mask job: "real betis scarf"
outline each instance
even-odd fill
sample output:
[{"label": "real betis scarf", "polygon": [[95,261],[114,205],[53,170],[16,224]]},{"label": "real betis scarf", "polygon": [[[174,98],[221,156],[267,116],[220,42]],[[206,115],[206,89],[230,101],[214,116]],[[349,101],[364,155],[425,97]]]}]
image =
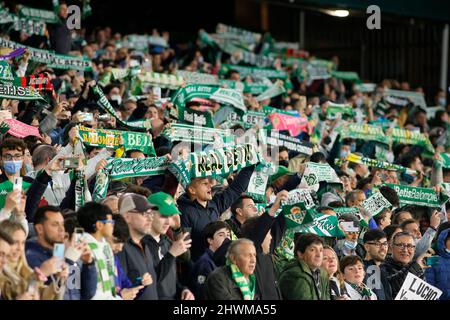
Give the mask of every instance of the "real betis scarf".
[{"label": "real betis scarf", "polygon": [[94,257],[97,270],[97,281],[98,285],[102,290],[104,294],[108,295],[111,294],[114,298],[116,295],[115,279],[114,268],[114,258],[113,253],[109,245],[106,242],[103,246],[103,250],[100,250],[96,242],[89,242],[88,245]]},{"label": "real betis scarf", "polygon": [[203,73],[186,71],[184,70],[180,70],[176,72],[177,76],[182,78],[187,84],[197,84],[210,85],[214,85],[219,83],[218,77],[215,75]]},{"label": "real betis scarf", "polygon": [[285,147],[289,150],[310,156],[313,154],[313,150],[314,146],[311,142],[303,141],[295,137],[290,136],[279,133],[279,131],[275,130],[260,130],[261,135],[260,136],[263,143],[266,144],[282,147],[281,146]]},{"label": "real betis scarf", "polygon": [[271,163],[264,164],[260,163],[255,168],[250,179],[246,193],[246,195],[250,196],[256,202],[262,203],[266,203],[266,198],[265,194],[268,181],[269,177],[272,173],[274,165]]},{"label": "real betis scarf", "polygon": [[355,86],[355,90],[364,93],[370,93],[375,91],[377,85],[374,83],[362,83],[360,84],[356,84]]},{"label": "real betis scarf", "polygon": [[361,214],[360,210],[356,207],[337,207],[332,209],[336,212],[338,219],[344,214],[351,214],[357,217],[359,220],[362,227],[368,227],[368,225],[364,218]]},{"label": "real betis scarf", "polygon": [[357,83],[361,83],[361,81],[357,72],[343,71],[334,71],[334,70],[330,72],[330,73],[332,77],[339,79],[350,81]]},{"label": "real betis scarf", "polygon": [[230,70],[234,70],[239,72],[241,79],[242,79],[248,76],[254,76],[272,79],[286,79],[288,74],[284,71],[274,69],[262,68],[258,68],[226,64],[222,64],[219,73],[221,75],[227,74]]},{"label": "real betis scarf", "polygon": [[219,103],[232,105],[232,106],[245,112],[246,108],[243,101],[242,93],[238,91],[231,89],[220,88],[218,85],[186,85],[175,92],[172,98],[174,104],[179,107],[185,107],[185,103],[195,98],[202,98],[216,101]]},{"label": "real betis scarf", "polygon": [[256,33],[243,29],[238,28],[233,26],[226,25],[222,23],[218,23],[216,27],[216,33],[221,34],[233,34],[238,36],[247,41],[254,43],[258,42],[261,39],[262,35],[258,33]]},{"label": "real betis scarf", "polygon": [[356,291],[361,295],[363,301],[364,300],[371,300],[372,295],[372,291],[363,283],[359,286],[350,282],[346,281],[347,285],[348,284]]},{"label": "real betis scarf", "polygon": [[391,140],[395,143],[409,144],[416,145],[424,147],[427,152],[434,155],[435,151],[434,148],[429,139],[420,132],[415,132],[408,130],[397,128],[392,128],[389,134]]},{"label": "real betis scarf", "polygon": [[388,208],[392,207],[392,204],[380,193],[382,192],[374,192],[376,193],[372,193],[372,194],[369,198],[362,202],[361,207],[363,209],[369,214],[373,216],[375,216],[381,212],[386,208]]},{"label": "real betis scarf", "polygon": [[218,140],[223,143],[227,142],[229,137],[231,136],[231,132],[228,130],[224,130],[208,128],[201,127],[184,124],[173,123],[169,126],[164,128],[163,132],[161,134],[166,137],[169,141],[174,142],[178,141],[187,142],[200,143],[205,145],[214,144]]},{"label": "real betis scarf", "polygon": [[446,169],[450,169],[450,154],[446,153],[440,153],[440,155],[442,159],[441,164],[442,162],[442,166]]},{"label": "real betis scarf", "polygon": [[151,120],[149,119],[142,120],[133,122],[123,121],[119,116],[110,103],[98,85],[92,88],[93,91],[97,99],[96,102],[103,110],[111,115],[122,125],[137,131],[142,131],[146,130],[151,129]]},{"label": "real betis scarf", "polygon": [[249,275],[248,281],[240,271],[237,265],[233,264],[231,260],[227,259],[226,265],[230,268],[233,280],[239,288],[242,294],[244,300],[255,300],[256,279],[254,274]]},{"label": "real betis scarf", "polygon": [[156,156],[156,155],[152,140],[152,136],[149,134],[130,131],[124,131],[100,129],[95,129],[79,126],[79,135],[84,144],[89,146],[118,149],[119,148],[124,147],[124,151],[137,150],[141,151],[145,154],[151,156]]},{"label": "real betis scarf", "polygon": [[178,106],[178,121],[182,123],[187,123],[185,124],[201,127],[215,128],[212,119],[211,113],[207,111],[201,111],[195,110],[181,106]]},{"label": "real betis scarf", "polygon": [[261,101],[275,97],[280,95],[286,92],[286,91],[283,85],[283,82],[279,80],[277,80],[274,84],[265,91],[258,96],[256,98],[257,101]]},{"label": "real betis scarf", "polygon": [[386,97],[393,97],[402,98],[410,100],[416,105],[418,105],[426,109],[427,107],[425,99],[423,94],[418,92],[407,91],[399,90],[385,89],[383,92],[383,96]]},{"label": "real betis scarf", "polygon": [[442,195],[435,193],[434,189],[428,188],[424,188],[414,187],[401,185],[387,184],[383,184],[394,189],[397,193],[400,199],[400,206],[410,205],[423,206],[433,208],[439,208],[449,199],[446,195]]},{"label": "real betis scarf", "polygon": [[354,113],[352,105],[348,104],[337,104],[330,102],[328,102],[327,109],[326,108],[327,115],[332,117],[336,117],[337,114],[342,114],[343,116],[354,117],[355,113]]},{"label": "real betis scarf", "polygon": [[341,139],[347,138],[360,139],[367,141],[374,141],[385,144],[389,144],[391,140],[385,134],[381,128],[376,126],[364,124],[363,125],[353,124],[345,124],[335,129],[335,130],[340,133]]},{"label": "real betis scarf", "polygon": [[168,74],[151,72],[148,72],[142,75],[138,75],[138,78],[142,83],[147,84],[154,86],[159,86],[157,87],[172,89],[172,90],[179,89],[185,82],[182,76],[176,75],[172,75]]},{"label": "real betis scarf", "polygon": [[[380,161],[364,157],[352,153],[347,156],[345,160],[354,163],[368,165],[366,166],[389,170],[391,171],[395,171],[412,175],[416,175],[416,171],[396,164],[392,164],[387,162]],[[339,159],[335,159],[335,164],[339,165],[343,162]]]},{"label": "real betis scarf", "polygon": [[47,74],[39,73],[41,74],[27,76],[23,77],[15,77],[13,81],[13,85],[17,86],[26,87],[31,87],[39,92],[47,92],[51,93],[52,97],[56,100],[56,93],[50,78]]},{"label": "real betis scarf", "polygon": [[286,220],[286,224],[288,228],[293,228],[301,226],[301,225],[310,223],[314,220],[315,214],[314,208],[315,204],[309,189],[296,189],[289,192],[288,200],[282,202],[282,211],[284,215]]},{"label": "real betis scarf", "polygon": [[92,65],[91,61],[85,58],[76,56],[71,56],[56,54],[54,52],[25,46],[21,44],[1,38],[0,39],[0,47],[6,47],[14,50],[25,47],[30,53],[30,60],[35,62],[48,64],[46,66],[56,69],[63,69],[67,70],[70,69],[84,71],[88,71],[92,70]]},{"label": "real betis scarf", "polygon": [[169,169],[177,178],[183,186],[187,186],[193,178],[202,178],[223,176],[230,174],[230,173],[260,162],[260,156],[255,145],[245,144],[243,145],[238,145],[217,149],[206,151],[196,152],[189,154],[189,160],[179,160],[171,163]]},{"label": "real betis scarf", "polygon": [[0,83],[0,98],[16,100],[38,100],[45,101],[41,95],[33,89],[29,88],[30,87],[25,88],[25,87],[16,86],[5,84]]},{"label": "real betis scarf", "polygon": [[332,184],[337,184],[342,185],[342,184],[334,169],[328,164],[322,164],[318,163],[308,162],[305,169],[301,182],[299,186],[301,188],[309,188],[315,191],[319,190],[319,182],[323,181]]},{"label": "real betis scarf", "polygon": [[344,237],[345,235],[343,231],[339,228],[338,224],[338,220],[336,216],[328,215],[321,214],[317,213],[312,223],[303,225],[304,226],[299,227],[296,231],[300,233],[312,233],[322,237]]},{"label": "real betis scarf", "polygon": [[76,171],[75,172],[75,177],[76,181],[75,188],[75,211],[78,211],[78,209],[85,205],[85,177],[84,172]]}]

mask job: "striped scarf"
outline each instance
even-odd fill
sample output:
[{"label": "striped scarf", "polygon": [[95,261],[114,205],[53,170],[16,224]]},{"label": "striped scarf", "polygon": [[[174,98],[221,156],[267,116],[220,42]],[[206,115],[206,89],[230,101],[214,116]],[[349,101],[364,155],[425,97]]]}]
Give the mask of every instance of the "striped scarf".
[{"label": "striped scarf", "polygon": [[248,281],[240,271],[237,265],[233,264],[230,260],[227,260],[227,267],[228,265],[231,271],[233,281],[237,284],[243,296],[244,300],[254,300],[255,298],[255,292],[256,282],[255,277],[253,274],[249,275],[249,279]]},{"label": "striped scarf", "polygon": [[35,90],[39,92],[46,91],[51,93],[53,98],[56,99],[56,93],[50,79],[49,75],[42,73],[39,74],[21,77],[15,77],[13,83],[16,86],[27,87],[31,87],[35,89]]},{"label": "striped scarf", "polygon": [[99,293],[99,289],[103,293],[102,297],[112,295],[112,297],[116,297],[115,283],[114,264],[114,258],[112,250],[110,246],[106,242],[99,246],[98,242],[91,241],[88,244],[93,254],[95,260],[95,264],[97,269],[97,290],[96,297]]}]

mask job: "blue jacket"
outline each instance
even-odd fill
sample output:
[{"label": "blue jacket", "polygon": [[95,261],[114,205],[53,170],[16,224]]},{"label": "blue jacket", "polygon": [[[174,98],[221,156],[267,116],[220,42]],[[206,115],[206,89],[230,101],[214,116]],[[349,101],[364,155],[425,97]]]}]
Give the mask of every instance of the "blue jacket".
[{"label": "blue jacket", "polygon": [[203,230],[206,225],[211,222],[217,221],[222,213],[226,211],[241,194],[247,190],[248,184],[254,169],[254,164],[241,170],[234,180],[224,192],[216,193],[210,202],[209,200],[205,208],[196,201],[192,201],[185,193],[180,197],[177,202],[178,207],[181,213],[181,224],[183,228],[187,227],[191,228],[192,247],[191,248],[191,257],[194,262],[197,261],[207,248],[203,242]]},{"label": "blue jacket", "polygon": [[[81,262],[76,262],[66,259],[66,261],[69,265],[69,276],[64,296],[64,300],[90,300],[95,295],[97,287],[97,274],[95,264],[83,264]],[[49,259],[53,256],[53,251],[42,246],[35,240],[26,241],[26,247],[25,251],[27,262],[31,268],[39,267],[43,262]],[[81,263],[82,265],[80,277],[78,279],[76,273]],[[51,278],[50,278],[47,284],[51,283]],[[79,288],[75,287],[79,284]],[[76,288],[71,288],[73,286]]]},{"label": "blue jacket", "polygon": [[450,227],[441,232],[438,239],[437,244],[437,252],[440,257],[439,261],[431,268],[426,269],[425,274],[426,281],[430,284],[440,289],[443,293],[439,300],[450,300],[450,253],[446,251],[445,241],[450,231]]},{"label": "blue jacket", "polygon": [[213,253],[208,247],[205,252],[198,260],[194,265],[192,271],[190,279],[192,284],[190,286],[194,295],[198,300],[202,300],[204,297],[204,292],[203,294],[205,282],[208,275],[217,268],[217,267],[213,260]]}]

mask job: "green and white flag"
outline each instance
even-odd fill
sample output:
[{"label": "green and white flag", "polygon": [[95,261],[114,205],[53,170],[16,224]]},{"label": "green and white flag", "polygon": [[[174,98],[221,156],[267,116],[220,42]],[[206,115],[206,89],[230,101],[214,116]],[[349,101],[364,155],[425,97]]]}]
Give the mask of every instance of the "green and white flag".
[{"label": "green and white flag", "polygon": [[195,98],[200,98],[212,100],[217,101],[218,103],[231,105],[236,108],[245,112],[246,108],[243,99],[242,93],[236,90],[230,89],[221,88],[217,85],[188,85],[181,88],[175,92],[172,98],[174,104],[179,107],[185,107],[185,103]]},{"label": "green and white flag", "polygon": [[439,208],[449,199],[446,196],[437,194],[434,189],[428,188],[423,188],[401,185],[387,184],[383,184],[394,189],[397,193],[400,199],[400,206],[410,205],[423,206],[433,208]]},{"label": "green and white flag", "polygon": [[227,142],[229,137],[231,136],[231,132],[229,130],[225,130],[209,128],[195,126],[177,123],[172,123],[169,127],[165,127],[165,128],[161,134],[172,142],[178,141],[187,142],[200,143],[206,145],[213,144],[218,141],[223,143]]},{"label": "green and white flag", "polygon": [[0,81],[3,82],[11,82],[14,80],[14,76],[12,72],[11,68],[7,61],[2,60],[1,62],[0,60]]},{"label": "green and white flag", "polygon": [[310,156],[313,154],[313,150],[314,146],[311,142],[303,141],[295,137],[292,137],[287,135],[281,134],[276,130],[260,130],[261,136],[261,141],[265,144],[282,147],[286,147],[288,150],[298,152]]},{"label": "green and white flag", "polygon": [[286,91],[283,85],[283,82],[279,80],[277,80],[274,84],[265,91],[256,97],[256,100],[260,102],[261,101],[275,97],[285,93]]},{"label": "green and white flag", "polygon": [[385,89],[383,93],[383,95],[386,99],[388,97],[408,99],[412,101],[414,104],[426,109],[427,105],[423,94],[419,92],[407,91],[399,90]]},{"label": "green and white flag", "polygon": [[236,65],[226,64],[222,64],[220,69],[219,74],[224,75],[229,71],[232,70],[239,72],[241,79],[242,79],[248,76],[254,76],[272,79],[281,79],[283,80],[287,78],[287,73],[284,71],[274,69],[266,68],[259,68],[242,66]]},{"label": "green and white flag", "polygon": [[274,168],[273,164],[271,163],[264,164],[260,163],[255,168],[250,179],[248,187],[246,193],[249,197],[250,195],[254,201],[260,203],[266,203],[266,198],[265,194],[268,181],[269,177],[272,173]]},{"label": "green and white flag", "polygon": [[361,124],[363,125],[353,124],[345,124],[335,129],[335,131],[339,133],[342,139],[348,138],[359,139],[367,141],[374,141],[385,144],[389,144],[391,140],[390,137],[387,137],[382,129],[382,128],[373,125]]},{"label": "green and white flag", "polygon": [[372,217],[377,215],[378,214],[386,208],[391,208],[392,204],[380,193],[382,192],[374,192],[369,198],[362,202],[361,206],[363,210],[372,216]]},{"label": "green and white flag", "polygon": [[319,182],[323,181],[332,184],[337,184],[342,185],[342,183],[334,170],[329,164],[325,164],[309,162],[306,165],[302,178],[301,182],[299,186],[301,188],[308,188],[318,192],[319,186]]},{"label": "green and white flag", "polygon": [[352,81],[356,83],[360,83],[361,81],[357,72],[341,71],[334,71],[334,70],[330,72],[330,73],[332,77],[344,80]]},{"label": "green and white flag", "polygon": [[313,209],[314,209],[315,205],[314,201],[311,195],[311,190],[307,189],[296,189],[289,192],[287,201],[282,201],[282,210],[284,215],[286,219],[287,227],[292,228],[297,227],[301,225],[310,223],[313,221],[315,213]]},{"label": "green and white flag", "polygon": [[183,85],[185,81],[183,77],[178,75],[165,74],[163,73],[147,72],[147,73],[137,76],[141,83],[146,84],[153,86],[157,86],[161,88],[165,88],[173,90],[179,89]]},{"label": "green and white flag", "polygon": [[179,70],[176,72],[177,76],[182,77],[187,84],[198,84],[211,85],[215,85],[219,83],[219,78],[215,75],[203,73],[187,71],[183,70]]},{"label": "green and white flag", "polygon": [[[376,160],[364,157],[352,153],[347,156],[345,160],[354,163],[368,165],[366,166],[393,171],[396,171],[402,173],[406,173],[412,175],[416,175],[417,173],[416,171],[402,166],[401,165],[393,164],[386,162]],[[340,165],[343,161],[340,159],[335,159],[335,164]]]},{"label": "green and white flag", "polygon": [[424,147],[427,152],[434,155],[435,151],[434,148],[429,139],[423,134],[419,132],[412,131],[398,128],[389,129],[389,137],[393,143],[410,144],[419,146]]},{"label": "green and white flag", "polygon": [[16,100],[38,100],[45,101],[43,97],[36,91],[30,87],[23,87],[4,84],[0,83],[0,98]]},{"label": "green and white flag", "polygon": [[153,144],[151,134],[129,131],[124,131],[100,129],[95,129],[79,126],[79,135],[85,145],[96,147],[100,147],[117,149],[123,147],[124,147],[124,151],[138,150],[149,156],[156,156],[155,150]]},{"label": "green and white flag", "polygon": [[322,237],[345,237],[344,232],[339,228],[338,224],[338,220],[336,216],[328,215],[321,214],[317,213],[312,223],[304,225],[297,229],[296,232],[301,233],[310,233],[315,234]]},{"label": "green and white flag", "polygon": [[357,217],[359,220],[362,227],[368,227],[368,225],[361,213],[359,208],[355,207],[337,207],[332,209],[336,212],[338,219],[344,214],[351,214]]}]

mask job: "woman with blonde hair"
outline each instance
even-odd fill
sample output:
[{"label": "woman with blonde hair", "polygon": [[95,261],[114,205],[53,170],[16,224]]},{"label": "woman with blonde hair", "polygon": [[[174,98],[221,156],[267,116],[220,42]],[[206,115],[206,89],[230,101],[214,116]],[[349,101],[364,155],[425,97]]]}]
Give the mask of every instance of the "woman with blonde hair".
[{"label": "woman with blonde hair", "polygon": [[61,294],[64,294],[64,286],[53,285],[47,286],[43,284],[47,279],[43,273],[37,268],[34,270],[29,267],[25,255],[25,249],[26,233],[22,225],[14,221],[6,220],[0,223],[0,229],[7,234],[13,239],[14,243],[11,248],[7,263],[4,268],[3,272],[0,276],[0,291],[1,299],[8,300],[56,300],[60,298]]},{"label": "woman with blonde hair", "polygon": [[323,248],[323,257],[322,268],[326,270],[329,276],[330,283],[330,287],[332,300],[350,300],[345,290],[344,281],[341,273],[339,269],[339,261],[336,253],[332,247],[325,245]]}]

